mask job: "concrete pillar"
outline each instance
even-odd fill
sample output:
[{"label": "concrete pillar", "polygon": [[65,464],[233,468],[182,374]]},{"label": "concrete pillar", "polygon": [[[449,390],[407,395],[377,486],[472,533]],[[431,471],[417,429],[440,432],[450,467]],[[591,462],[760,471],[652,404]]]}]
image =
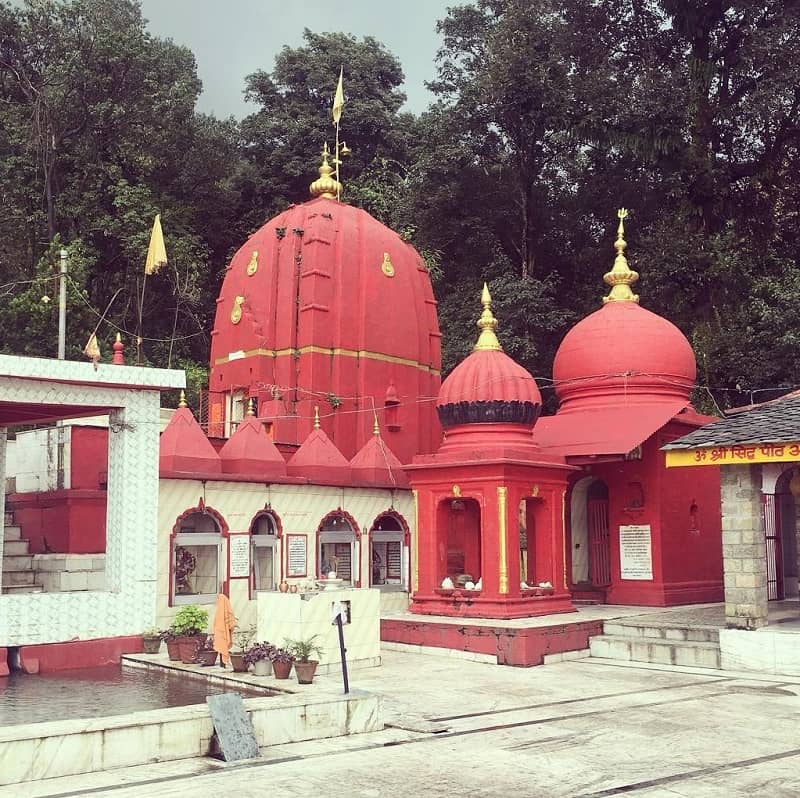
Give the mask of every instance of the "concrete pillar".
[{"label": "concrete pillar", "polygon": [[767,581],[765,537],[762,510],[760,465],[725,465],[721,468],[722,534],[726,624],[729,628],[756,629],[767,624]]}]

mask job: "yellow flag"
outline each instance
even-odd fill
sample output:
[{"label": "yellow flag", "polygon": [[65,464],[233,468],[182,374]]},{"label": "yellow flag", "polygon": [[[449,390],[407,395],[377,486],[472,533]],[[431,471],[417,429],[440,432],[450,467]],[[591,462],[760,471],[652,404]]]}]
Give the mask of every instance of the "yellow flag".
[{"label": "yellow flag", "polygon": [[158,271],[159,268],[167,263],[167,256],[160,221],[160,214],[156,214],[149,244],[145,266],[145,274],[148,275]]},{"label": "yellow flag", "polygon": [[96,370],[98,361],[101,359],[101,353],[95,333],[92,333],[89,338],[83,352],[94,364]]},{"label": "yellow flag", "polygon": [[344,102],[343,89],[343,66],[340,70],[340,74],[333,102],[332,114],[334,124],[338,124],[340,119]]}]

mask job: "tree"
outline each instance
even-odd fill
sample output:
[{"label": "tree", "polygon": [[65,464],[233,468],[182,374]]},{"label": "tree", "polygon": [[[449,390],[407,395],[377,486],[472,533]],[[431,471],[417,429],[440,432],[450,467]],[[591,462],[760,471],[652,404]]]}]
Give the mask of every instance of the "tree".
[{"label": "tree", "polygon": [[316,176],[322,144],[327,141],[332,145],[335,133],[332,123],[331,106],[340,68],[344,67],[345,104],[341,124],[343,137],[352,153],[343,166],[345,198],[363,173],[367,184],[375,172],[384,168],[382,161],[404,163],[407,140],[413,135],[413,119],[408,115],[399,113],[406,96],[398,89],[404,78],[400,63],[373,37],[360,40],[342,33],[314,33],[306,28],[303,47],[285,48],[277,55],[272,72],[259,71],[247,77],[247,97],[261,106],[257,112],[242,121],[242,132],[246,156],[250,164],[249,179],[252,183],[247,210],[253,228],[291,203],[306,200],[310,183]]}]

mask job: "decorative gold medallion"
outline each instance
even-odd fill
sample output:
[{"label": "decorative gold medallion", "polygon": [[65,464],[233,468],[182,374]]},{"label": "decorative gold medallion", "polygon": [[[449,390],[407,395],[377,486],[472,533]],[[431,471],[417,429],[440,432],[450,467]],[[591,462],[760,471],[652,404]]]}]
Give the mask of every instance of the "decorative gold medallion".
[{"label": "decorative gold medallion", "polygon": [[242,315],[242,311],[241,307],[245,299],[244,296],[239,295],[235,297],[233,307],[230,314],[230,319],[233,324],[237,324],[240,322]]},{"label": "decorative gold medallion", "polygon": [[388,277],[393,277],[395,274],[395,269],[390,259],[389,253],[385,252],[383,256],[383,261],[381,267],[383,273]]},{"label": "decorative gold medallion", "polygon": [[461,489],[459,485],[455,484],[452,487],[452,493],[453,497],[458,498],[462,497],[461,496]]},{"label": "decorative gold medallion", "polygon": [[250,276],[254,275],[257,271],[258,267],[258,250],[253,250],[250,260],[247,266],[246,271],[247,275]]}]

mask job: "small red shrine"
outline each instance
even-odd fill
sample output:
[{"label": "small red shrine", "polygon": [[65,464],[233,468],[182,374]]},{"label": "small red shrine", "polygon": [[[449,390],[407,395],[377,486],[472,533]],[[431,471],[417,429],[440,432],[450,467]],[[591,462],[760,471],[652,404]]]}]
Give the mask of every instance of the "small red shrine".
[{"label": "small red shrine", "polygon": [[556,415],[540,419],[534,435],[543,452],[560,455],[582,470],[571,475],[566,505],[567,571],[573,598],[615,604],[660,606],[721,601],[723,595],[719,501],[720,479],[718,467],[689,475],[685,469],[667,469],[661,446],[714,420],[695,411],[689,398],[695,385],[696,365],[691,345],[675,325],[641,306],[631,287],[640,276],[628,266],[623,222],[628,212],[620,210],[614,266],[603,278],[611,289],[602,307],[575,325],[565,337],[556,354],[553,367],[555,389],[560,405]]},{"label": "small red shrine", "polygon": [[412,613],[505,619],[573,611],[565,572],[563,510],[568,478],[573,470],[560,456],[543,454],[531,435],[541,409],[541,395],[533,377],[503,352],[496,335],[489,291],[484,285],[482,298],[483,310],[478,325],[481,331],[473,352],[444,380],[436,406],[446,437],[435,454],[416,457],[407,470],[417,501],[419,539],[413,573]]}]

